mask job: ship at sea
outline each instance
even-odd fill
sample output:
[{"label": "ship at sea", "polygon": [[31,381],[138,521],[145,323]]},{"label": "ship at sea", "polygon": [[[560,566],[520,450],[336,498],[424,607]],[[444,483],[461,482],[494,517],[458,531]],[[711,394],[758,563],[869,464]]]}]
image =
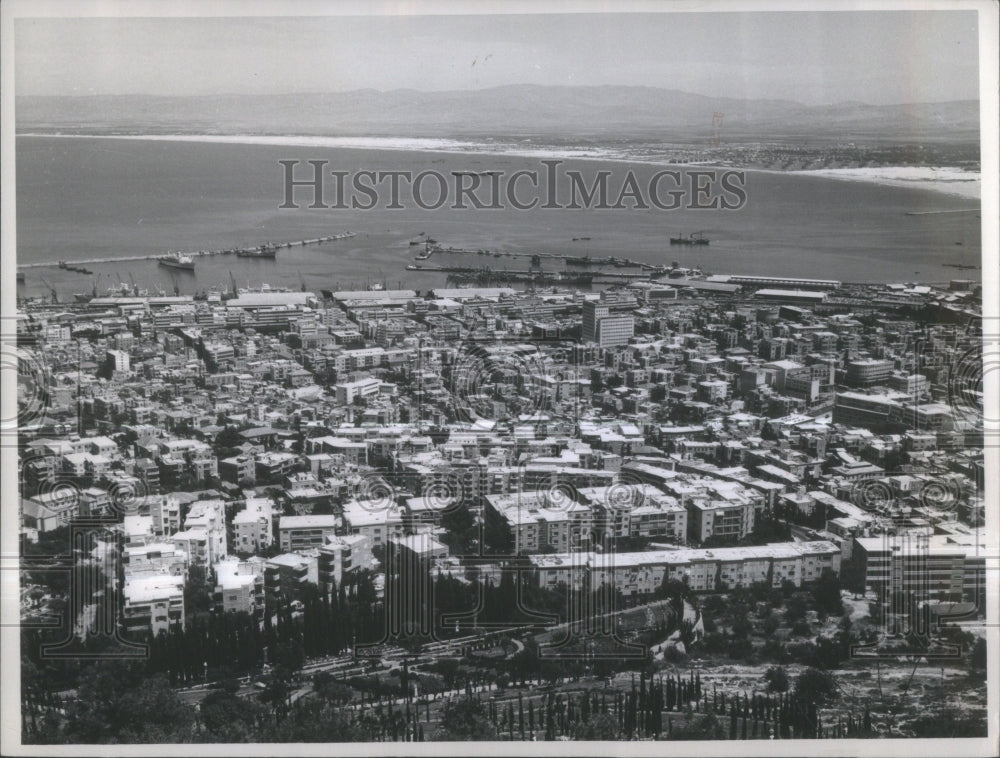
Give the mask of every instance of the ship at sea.
[{"label": "ship at sea", "polygon": [[675,237],[671,237],[669,241],[671,245],[708,245],[711,241],[704,236],[704,232],[698,231],[700,232],[695,232],[686,237],[682,236]]},{"label": "ship at sea", "polygon": [[172,253],[165,256],[157,258],[159,265],[169,268],[178,269],[189,271],[193,271],[195,265],[194,260],[191,256],[183,255],[179,253]]}]

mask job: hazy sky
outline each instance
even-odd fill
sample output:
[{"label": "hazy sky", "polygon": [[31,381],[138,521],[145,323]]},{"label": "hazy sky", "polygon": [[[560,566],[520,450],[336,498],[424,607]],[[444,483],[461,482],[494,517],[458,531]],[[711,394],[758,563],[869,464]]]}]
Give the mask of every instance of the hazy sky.
[{"label": "hazy sky", "polygon": [[17,94],[197,94],[311,92],[374,89],[457,90],[518,83],[648,85],[723,97],[792,99],[811,104],[856,101],[878,104],[978,98],[977,16],[973,11],[902,12],[706,13],[359,17],[318,18],[82,19],[18,19],[15,29],[16,88]]}]

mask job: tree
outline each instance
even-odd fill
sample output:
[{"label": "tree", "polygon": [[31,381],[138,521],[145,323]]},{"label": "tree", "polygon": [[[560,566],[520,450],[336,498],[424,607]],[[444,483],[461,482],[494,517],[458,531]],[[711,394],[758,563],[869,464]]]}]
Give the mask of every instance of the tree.
[{"label": "tree", "polygon": [[973,645],[969,661],[970,668],[976,677],[985,677],[985,673],[987,665],[987,649],[985,637],[978,637]]},{"label": "tree", "polygon": [[210,589],[208,585],[205,567],[197,563],[192,563],[188,570],[188,576],[184,586],[184,595],[185,613],[189,615],[200,613],[207,613],[211,605]]},{"label": "tree", "polygon": [[771,666],[765,673],[764,678],[767,683],[767,688],[769,692],[786,692],[788,689],[789,681],[785,668],[778,666]]},{"label": "tree", "polygon": [[141,666],[121,661],[101,661],[85,668],[81,674],[77,699],[69,706],[62,740],[68,743],[153,742],[189,742],[191,737],[191,728],[194,722],[194,710],[180,700],[164,675],[143,676]]},{"label": "tree", "polygon": [[795,694],[807,702],[820,703],[838,698],[838,688],[835,680],[829,672],[810,667],[803,671],[797,678],[795,686]]},{"label": "tree", "polygon": [[200,710],[201,718],[206,727],[213,735],[213,741],[226,742],[236,742],[251,741],[253,737],[252,731],[256,715],[256,709],[253,704],[225,690],[212,690],[201,703]]},{"label": "tree", "polygon": [[830,569],[824,568],[820,577],[813,586],[811,591],[812,599],[817,609],[831,615],[841,615],[843,611],[839,577]]},{"label": "tree", "polygon": [[488,517],[486,521],[484,532],[484,538],[486,545],[493,553],[503,555],[509,555],[513,552],[515,544],[513,535],[509,525],[504,519],[496,517]]},{"label": "tree", "polygon": [[803,593],[797,592],[788,599],[784,614],[786,623],[794,624],[795,622],[804,620],[808,609],[807,602]]},{"label": "tree", "polygon": [[442,740],[453,741],[485,741],[496,740],[498,736],[497,731],[487,718],[485,709],[479,701],[468,697],[446,704],[442,712],[441,725],[437,737]]},{"label": "tree", "polygon": [[470,544],[475,535],[476,527],[475,519],[466,505],[462,504],[455,507],[446,509],[441,515],[441,525],[448,533],[448,538],[453,554],[468,554]]},{"label": "tree", "polygon": [[573,735],[576,740],[594,741],[615,740],[620,738],[620,732],[616,718],[611,713],[601,713],[589,719],[577,723],[574,727]]},{"label": "tree", "polygon": [[282,666],[276,666],[260,696],[260,701],[270,706],[277,722],[282,721],[287,713],[289,696],[291,691],[290,682],[290,672]]},{"label": "tree", "polygon": [[794,636],[803,637],[807,637],[811,635],[812,631],[810,625],[804,618],[795,622],[792,626],[791,631]]},{"label": "tree", "polygon": [[771,638],[777,631],[780,625],[780,621],[776,613],[772,611],[768,613],[768,614],[763,623],[763,630],[766,637]]},{"label": "tree", "polygon": [[230,449],[238,447],[246,441],[236,428],[231,426],[227,426],[217,434],[215,440],[215,444],[218,449]]},{"label": "tree", "polygon": [[316,700],[306,702],[298,701],[284,720],[263,730],[257,742],[298,743],[358,742],[376,739],[375,727],[370,726],[366,729],[341,710]]},{"label": "tree", "polygon": [[748,637],[753,630],[753,626],[752,623],[746,614],[740,613],[735,617],[732,628],[733,635],[737,638],[744,639]]}]

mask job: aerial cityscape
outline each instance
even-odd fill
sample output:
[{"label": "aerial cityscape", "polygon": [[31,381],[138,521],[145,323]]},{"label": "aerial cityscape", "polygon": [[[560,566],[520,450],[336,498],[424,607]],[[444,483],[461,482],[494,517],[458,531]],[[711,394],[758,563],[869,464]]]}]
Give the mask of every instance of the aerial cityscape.
[{"label": "aerial cityscape", "polygon": [[[303,111],[300,130],[289,111],[256,116],[266,92],[221,97],[216,116],[197,116],[210,91],[56,90],[25,57],[18,74],[16,260],[16,308],[4,312],[4,362],[16,366],[17,429],[3,453],[16,455],[21,744],[25,745],[438,742],[874,740],[989,737],[990,550],[984,383],[984,289],[978,101],[865,90],[866,107],[833,93],[806,106],[776,99],[782,88],[708,97],[529,79],[557,104],[550,114],[525,84],[469,86],[467,117],[454,114],[461,86],[434,87],[427,99],[446,114],[433,130],[428,102],[401,88],[341,93]],[[17,31],[38,46],[78,45],[56,19]],[[910,20],[966,41],[976,11]],[[179,20],[118,21],[170,48]],[[551,125],[561,107],[570,119],[584,93],[597,113],[589,127]],[[240,45],[278,33],[232,19]],[[117,40],[123,29],[93,18],[92,40]],[[523,20],[495,20],[500,47]],[[660,138],[650,131],[665,112],[674,118]],[[649,101],[629,129],[629,102]],[[323,130],[325,106],[342,119]]]}]

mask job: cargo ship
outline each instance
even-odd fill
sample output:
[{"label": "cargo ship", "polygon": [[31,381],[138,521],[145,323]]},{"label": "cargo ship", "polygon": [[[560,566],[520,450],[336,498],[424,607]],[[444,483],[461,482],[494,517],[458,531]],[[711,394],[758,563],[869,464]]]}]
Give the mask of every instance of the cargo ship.
[{"label": "cargo ship", "polygon": [[191,256],[183,255],[179,253],[172,253],[157,259],[160,265],[169,268],[189,271],[193,271],[195,265],[194,260]]},{"label": "cargo ship", "polygon": [[265,244],[258,248],[242,249],[236,251],[237,257],[246,258],[275,259],[276,257],[277,246],[270,244]]},{"label": "cargo ship", "polygon": [[669,241],[671,245],[708,245],[710,241],[705,237],[703,232],[696,232],[686,237],[682,236],[675,237],[671,237]]}]

